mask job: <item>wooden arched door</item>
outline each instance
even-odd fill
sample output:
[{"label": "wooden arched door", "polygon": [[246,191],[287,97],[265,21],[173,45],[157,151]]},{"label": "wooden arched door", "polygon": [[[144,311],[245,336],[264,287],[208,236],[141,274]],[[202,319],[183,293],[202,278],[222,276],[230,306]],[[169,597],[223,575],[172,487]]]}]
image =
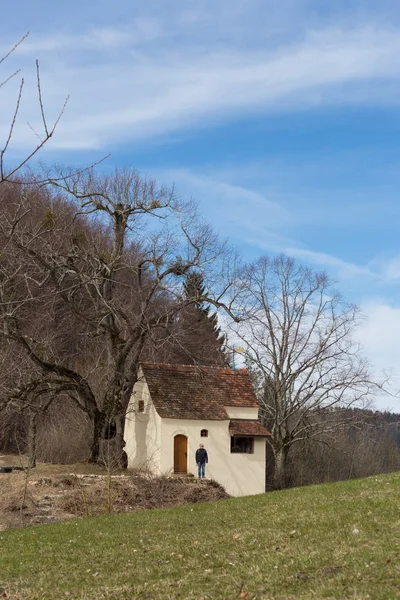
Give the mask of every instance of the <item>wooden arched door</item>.
[{"label": "wooden arched door", "polygon": [[178,473],[185,474],[187,473],[187,436],[179,434],[174,437],[174,473]]}]

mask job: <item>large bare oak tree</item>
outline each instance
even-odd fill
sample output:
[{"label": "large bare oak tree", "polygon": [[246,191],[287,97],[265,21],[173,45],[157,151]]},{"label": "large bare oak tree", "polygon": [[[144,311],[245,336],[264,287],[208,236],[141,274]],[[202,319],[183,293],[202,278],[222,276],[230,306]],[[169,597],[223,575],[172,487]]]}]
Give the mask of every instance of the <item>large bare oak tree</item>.
[{"label": "large bare oak tree", "polygon": [[[258,380],[262,415],[272,434],[270,441],[275,460],[275,483],[278,488],[286,485],[288,457],[291,449],[301,441],[308,440],[322,441],[322,433],[335,432],[340,426],[349,425],[349,411],[343,411],[343,419],[339,419],[335,407],[363,406],[380,386],[371,377],[368,364],[362,355],[353,335],[359,321],[360,314],[357,307],[346,303],[338,293],[332,291],[329,279],[324,273],[316,273],[285,255],[274,258],[263,257],[247,267],[242,277],[244,285],[245,304],[247,317],[234,329],[244,348],[247,362]],[[318,413],[323,410],[325,418],[319,418]]]},{"label": "large bare oak tree", "polygon": [[[57,393],[68,394],[93,422],[92,461],[99,460],[104,441],[113,435],[117,457],[122,453],[126,411],[146,344],[167,343],[171,324],[178,312],[193,302],[203,301],[225,310],[233,316],[233,302],[236,291],[229,258],[208,225],[201,223],[192,205],[180,202],[172,190],[141,177],[130,169],[99,177],[92,169],[82,172],[70,171],[44,174],[50,185],[2,186],[4,211],[1,223],[2,253],[0,292],[1,321],[5,337],[27,355],[41,375],[28,383],[32,397],[50,398]],[[183,281],[192,268],[202,274],[209,293],[201,298],[188,298],[183,292]],[[23,396],[24,390],[16,390],[13,397]]]}]

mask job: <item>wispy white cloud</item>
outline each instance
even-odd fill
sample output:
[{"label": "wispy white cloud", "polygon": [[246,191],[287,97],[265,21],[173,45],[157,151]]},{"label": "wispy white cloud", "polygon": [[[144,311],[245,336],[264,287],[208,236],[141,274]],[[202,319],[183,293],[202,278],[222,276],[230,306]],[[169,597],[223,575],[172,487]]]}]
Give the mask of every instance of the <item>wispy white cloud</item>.
[{"label": "wispy white cloud", "polygon": [[364,278],[366,277],[377,281],[380,279],[380,275],[367,266],[358,265],[348,261],[346,261],[328,253],[318,251],[296,245],[281,244],[278,246],[275,242],[271,245],[267,243],[263,243],[265,250],[273,250],[276,252],[283,252],[288,255],[298,259],[328,270],[334,273],[342,280],[349,279],[355,277]]},{"label": "wispy white cloud", "polygon": [[[36,58],[38,54],[43,54],[46,61],[46,53],[58,51],[71,53],[71,57],[83,51],[93,50],[97,52],[109,52],[112,48],[122,47],[126,48],[139,46],[155,40],[163,36],[163,31],[161,25],[156,19],[148,17],[136,19],[126,26],[109,26],[97,27],[84,31],[71,32],[67,33],[53,32],[40,36],[30,33],[24,42],[19,45],[14,57],[30,55]],[[0,55],[6,54],[17,40],[13,39],[7,46],[4,42],[0,45]]]},{"label": "wispy white cloud", "polygon": [[377,378],[382,377],[386,374],[390,376],[390,384],[388,388],[392,396],[384,395],[379,396],[375,403],[376,407],[382,410],[387,409],[396,412],[400,412],[400,346],[398,342],[400,338],[400,308],[390,305],[387,301],[380,299],[369,299],[362,307],[365,318],[358,329],[357,338],[361,345],[365,354],[370,362]]},{"label": "wispy white cloud", "polygon": [[343,286],[349,281],[365,281],[364,285],[373,285],[375,289],[379,288],[384,290],[387,285],[400,283],[400,256],[390,258],[374,257],[364,264],[358,264],[349,260],[345,260],[334,255],[307,247],[294,239],[289,239],[272,232],[262,236],[256,235],[248,236],[247,232],[243,232],[243,240],[256,246],[262,251],[277,253],[282,252],[299,260],[325,269],[339,280]]},{"label": "wispy white cloud", "polygon": [[[194,172],[187,169],[161,170],[155,173],[159,179],[170,183],[174,182],[183,195],[191,195],[197,200],[201,201],[201,206],[212,223],[216,224],[221,234],[228,237],[239,246],[246,245],[246,253],[250,258],[265,253],[285,253],[316,268],[325,270],[344,288],[352,286],[358,298],[367,290],[380,290],[382,294],[387,287],[400,283],[400,258],[396,256],[373,256],[360,263],[347,257],[338,255],[342,247],[339,234],[335,233],[338,254],[324,251],[323,238],[315,242],[312,235],[305,240],[302,229],[311,225],[326,232],[327,239],[331,234],[331,225],[325,211],[325,221],[321,216],[317,222],[314,215],[315,202],[307,203],[307,197],[298,196],[298,202],[301,206],[302,218],[300,223],[287,200],[284,189],[278,197],[267,185],[260,186],[259,175],[255,169],[247,171],[246,164],[236,169],[222,170],[212,167]],[[235,183],[251,176],[258,182],[253,186]],[[356,237],[363,232],[357,233],[356,224],[353,231],[353,244],[357,244]],[[376,229],[376,215],[374,211],[373,216]],[[337,230],[337,223],[332,227]]]},{"label": "wispy white cloud", "polygon": [[211,212],[218,216],[223,230],[232,234],[233,230],[245,230],[253,225],[254,215],[258,215],[260,225],[267,220],[270,226],[281,227],[292,222],[292,216],[283,205],[268,198],[268,196],[260,192],[231,182],[226,178],[219,176],[217,172],[205,173],[196,173],[183,169],[174,169],[170,170],[159,170],[158,175],[162,180],[177,183],[179,189],[183,194],[192,195],[195,200],[201,201],[203,209],[207,212]]},{"label": "wispy white cloud", "polygon": [[[133,141],[146,140],[172,132],[199,128],[237,116],[253,113],[264,114],[279,110],[297,110],[310,106],[352,102],[394,102],[399,95],[388,97],[384,87],[390,83],[400,92],[400,36],[397,30],[368,27],[353,30],[329,29],[306,32],[298,43],[281,43],[272,49],[259,46],[248,50],[235,47],[221,47],[215,43],[206,48],[188,40],[169,38],[167,46],[157,43],[146,45],[145,40],[168,37],[163,25],[153,21],[136,23],[136,33],[128,28],[107,28],[65,36],[50,36],[27,43],[24,51],[31,52],[33,46],[43,50],[42,71],[45,97],[52,107],[69,91],[72,101],[52,146],[61,148],[108,147],[129,140]],[[34,101],[34,77],[28,83],[25,111],[29,120],[35,124]],[[15,145],[25,146],[26,131],[16,132]],[[9,101],[7,94],[1,94],[0,109]],[[88,50],[101,53],[98,58],[87,55]],[[112,48],[114,52],[103,52]]]},{"label": "wispy white cloud", "polygon": [[381,257],[377,257],[374,262],[375,266],[381,273],[383,278],[389,283],[396,282],[400,282],[400,256],[397,256],[384,259]]}]

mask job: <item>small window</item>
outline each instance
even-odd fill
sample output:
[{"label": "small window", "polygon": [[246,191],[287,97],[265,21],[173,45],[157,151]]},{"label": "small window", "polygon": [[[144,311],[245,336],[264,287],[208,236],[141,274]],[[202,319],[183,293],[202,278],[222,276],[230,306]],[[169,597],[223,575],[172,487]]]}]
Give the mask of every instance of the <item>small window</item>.
[{"label": "small window", "polygon": [[254,437],[231,437],[231,453],[243,453],[254,454]]},{"label": "small window", "polygon": [[144,400],[139,400],[138,403],[138,412],[144,412]]},{"label": "small window", "polygon": [[202,429],[200,433],[201,437],[203,438],[208,437],[208,430],[206,429]]}]

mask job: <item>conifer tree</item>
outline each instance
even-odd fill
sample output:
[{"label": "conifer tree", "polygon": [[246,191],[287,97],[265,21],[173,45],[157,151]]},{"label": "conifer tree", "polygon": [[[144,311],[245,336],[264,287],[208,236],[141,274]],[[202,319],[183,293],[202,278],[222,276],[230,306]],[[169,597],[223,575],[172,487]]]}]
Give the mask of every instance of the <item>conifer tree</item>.
[{"label": "conifer tree", "polygon": [[210,307],[201,300],[207,295],[202,274],[194,270],[186,275],[184,286],[184,295],[189,305],[179,314],[174,355],[174,361],[184,363],[223,366],[228,365],[228,360],[224,350],[225,336],[221,333],[221,329],[218,324],[218,318],[216,313],[210,311]]}]

